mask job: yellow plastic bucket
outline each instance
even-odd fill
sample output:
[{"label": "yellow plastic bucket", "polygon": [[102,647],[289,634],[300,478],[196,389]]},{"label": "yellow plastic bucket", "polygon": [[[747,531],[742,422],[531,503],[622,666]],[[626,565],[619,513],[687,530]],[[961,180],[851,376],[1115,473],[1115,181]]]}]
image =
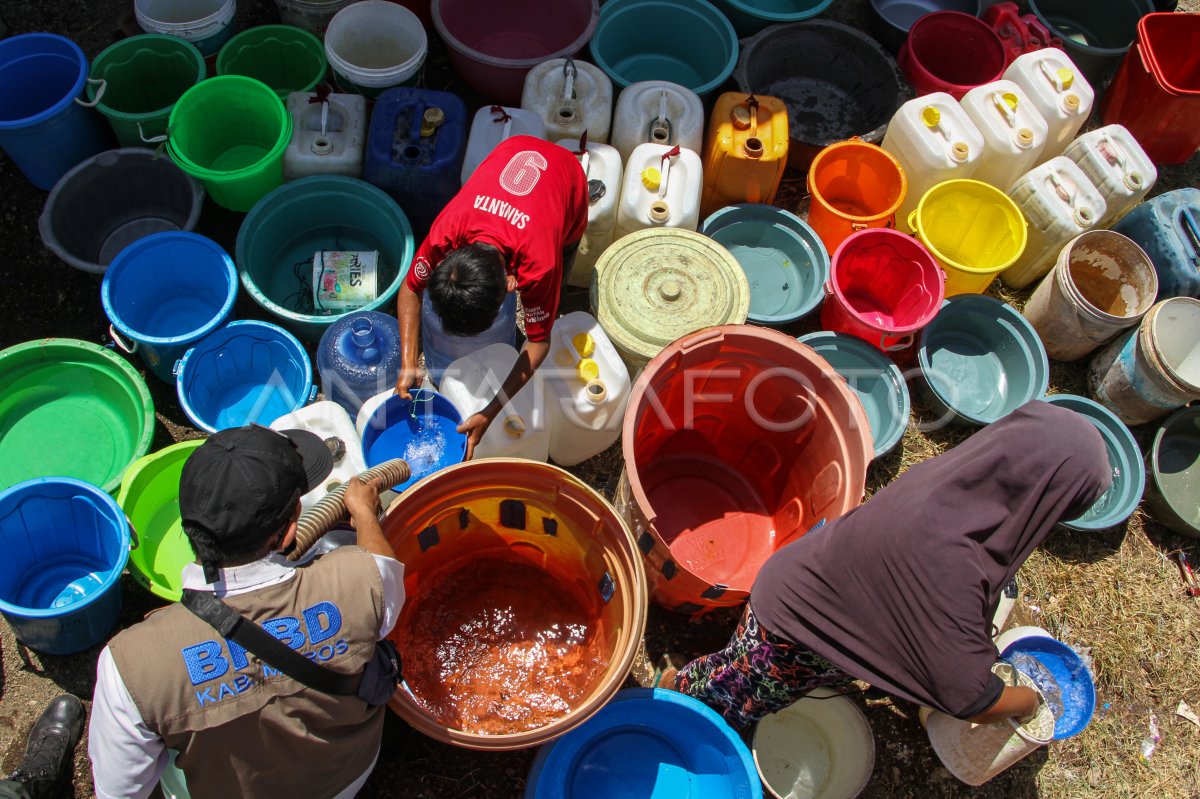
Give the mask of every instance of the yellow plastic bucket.
[{"label": "yellow plastic bucket", "polygon": [[927,191],[907,221],[910,228],[928,249],[946,273],[945,296],[967,293],[984,293],[995,277],[1018,259],[1024,250],[1027,240],[1026,222],[1017,205],[999,189],[976,180],[956,179],[939,183]]}]

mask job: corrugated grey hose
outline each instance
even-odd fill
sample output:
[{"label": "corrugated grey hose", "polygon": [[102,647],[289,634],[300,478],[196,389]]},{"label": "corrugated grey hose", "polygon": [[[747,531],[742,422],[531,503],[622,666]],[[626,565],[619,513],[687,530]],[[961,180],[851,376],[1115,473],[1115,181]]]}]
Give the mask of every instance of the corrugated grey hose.
[{"label": "corrugated grey hose", "polygon": [[[297,531],[294,545],[287,557],[290,562],[298,560],[323,536],[348,516],[343,499],[346,486],[344,482],[320,499],[307,511],[300,516],[297,522]],[[410,467],[403,459],[392,459],[359,474],[360,478],[367,482],[374,480],[381,490],[407,481],[411,475]]]}]

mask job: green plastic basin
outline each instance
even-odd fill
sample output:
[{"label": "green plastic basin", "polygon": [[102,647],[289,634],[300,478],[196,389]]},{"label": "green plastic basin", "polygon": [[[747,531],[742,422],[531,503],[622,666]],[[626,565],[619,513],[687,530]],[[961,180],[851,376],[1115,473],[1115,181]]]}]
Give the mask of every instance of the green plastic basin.
[{"label": "green plastic basin", "polygon": [[1161,425],[1146,456],[1150,476],[1146,493],[1147,505],[1154,517],[1179,534],[1200,539],[1200,405],[1176,411]]},{"label": "green plastic basin", "polygon": [[154,431],[154,405],[144,381],[126,360],[101,346],[73,339],[53,338],[22,343],[0,351],[0,490],[36,477],[72,477],[114,492],[128,466],[148,451]]}]

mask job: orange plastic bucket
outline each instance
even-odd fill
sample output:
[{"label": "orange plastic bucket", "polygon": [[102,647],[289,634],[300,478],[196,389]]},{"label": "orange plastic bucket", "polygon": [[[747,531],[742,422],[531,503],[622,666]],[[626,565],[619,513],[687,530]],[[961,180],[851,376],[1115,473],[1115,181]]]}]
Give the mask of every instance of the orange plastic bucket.
[{"label": "orange plastic bucket", "polygon": [[572,475],[552,465],[522,459],[496,458],[457,464],[419,481],[391,505],[382,527],[399,560],[405,564],[406,603],[392,636],[403,658],[405,679],[390,701],[391,708],[415,729],[437,740],[473,749],[499,751],[538,746],[582,724],[615,694],[628,674],[645,628],[648,607],[643,564],[627,526],[604,498]]},{"label": "orange plastic bucket", "polygon": [[906,195],[907,181],[903,168],[894,156],[879,146],[854,139],[830,145],[818,153],[808,172],[807,183],[811,199],[808,222],[821,239],[829,253],[834,253],[843,240],[854,232],[868,228],[894,228],[895,216]]},{"label": "orange plastic bucket", "polygon": [[863,496],[867,466],[873,457],[872,433],[862,403],[824,358],[808,346],[778,331],[743,325],[725,325],[698,331],[671,344],[650,362],[635,385],[624,418],[622,446],[626,464],[614,503],[627,520],[644,558],[653,598],[665,607],[685,614],[738,605],[745,601],[760,567],[773,552],[825,521],[832,520],[858,505]]}]

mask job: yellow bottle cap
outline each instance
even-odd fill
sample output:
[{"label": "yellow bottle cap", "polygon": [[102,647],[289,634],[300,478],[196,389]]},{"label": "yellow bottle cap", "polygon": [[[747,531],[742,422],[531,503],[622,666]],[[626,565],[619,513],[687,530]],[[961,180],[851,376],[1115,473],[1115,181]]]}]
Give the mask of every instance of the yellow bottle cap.
[{"label": "yellow bottle cap", "polygon": [[1072,70],[1066,67],[1059,68],[1056,74],[1064,89],[1069,89],[1073,84],[1075,75]]},{"label": "yellow bottle cap", "polygon": [[661,172],[655,167],[648,167],[641,172],[641,183],[649,190],[654,191],[658,189],[661,182]]},{"label": "yellow bottle cap", "polygon": [[581,382],[587,383],[598,378],[600,373],[598,364],[590,358],[584,358],[579,363],[577,367],[577,376]]},{"label": "yellow bottle cap", "polygon": [[581,332],[572,337],[572,343],[575,349],[582,358],[590,358],[595,350],[595,344],[594,340],[588,332]]},{"label": "yellow bottle cap", "polygon": [[1002,94],[1002,98],[1007,105],[1013,110],[1017,109],[1019,101],[1017,95],[1011,92],[1006,92]]},{"label": "yellow bottle cap", "polygon": [[932,128],[937,126],[940,122],[941,113],[935,106],[930,105],[923,109],[921,114],[922,120],[927,127]]}]

